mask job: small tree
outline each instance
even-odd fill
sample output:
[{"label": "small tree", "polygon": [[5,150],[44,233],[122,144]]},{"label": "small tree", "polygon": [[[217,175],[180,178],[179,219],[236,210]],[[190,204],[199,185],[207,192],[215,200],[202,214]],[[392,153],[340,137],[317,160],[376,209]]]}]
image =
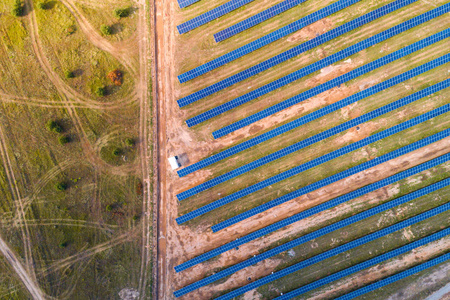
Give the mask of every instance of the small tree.
[{"label": "small tree", "polygon": [[135,143],[134,139],[128,138],[125,140],[125,144],[129,147],[133,147],[135,144]]},{"label": "small tree", "polygon": [[25,7],[21,0],[15,0],[13,7],[12,14],[17,17],[23,16],[25,11]]},{"label": "small tree", "polygon": [[75,25],[71,25],[67,27],[67,34],[70,35],[76,32],[76,27]]},{"label": "small tree", "polygon": [[102,87],[97,87],[95,91],[95,94],[100,97],[102,97],[106,95],[106,87],[104,86],[100,86]]},{"label": "small tree", "polygon": [[113,156],[117,157],[122,154],[122,150],[118,148],[115,148],[112,152]]},{"label": "small tree", "polygon": [[118,8],[114,10],[114,16],[119,19],[124,18],[129,16],[130,12],[130,8],[124,8],[126,9],[120,8]]},{"label": "small tree", "polygon": [[116,69],[112,71],[106,76],[113,82],[114,85],[118,86],[122,85],[123,79],[123,72],[117,69]]},{"label": "small tree", "polygon": [[57,132],[55,133],[60,133],[64,130],[63,129],[57,122],[53,120],[49,120],[46,125],[47,129],[50,131]]},{"label": "small tree", "polygon": [[75,76],[74,72],[72,71],[66,70],[64,74],[66,75],[64,76],[68,79],[76,77]]},{"label": "small tree", "polygon": [[66,144],[70,142],[70,137],[66,135],[61,135],[58,139],[59,143],[62,145]]},{"label": "small tree", "polygon": [[106,207],[106,211],[110,212],[110,210],[111,212],[113,208],[112,205],[107,205]]},{"label": "small tree", "polygon": [[37,3],[37,7],[42,10],[45,10],[50,8],[49,4],[45,1],[41,1]]},{"label": "small tree", "polygon": [[111,35],[112,33],[112,28],[110,26],[106,25],[101,25],[100,29],[103,35]]},{"label": "small tree", "polygon": [[139,218],[139,216],[135,215],[132,217],[133,221],[137,221]]},{"label": "small tree", "polygon": [[63,191],[67,189],[68,187],[67,183],[63,182],[60,182],[55,185],[56,190],[61,191]]}]

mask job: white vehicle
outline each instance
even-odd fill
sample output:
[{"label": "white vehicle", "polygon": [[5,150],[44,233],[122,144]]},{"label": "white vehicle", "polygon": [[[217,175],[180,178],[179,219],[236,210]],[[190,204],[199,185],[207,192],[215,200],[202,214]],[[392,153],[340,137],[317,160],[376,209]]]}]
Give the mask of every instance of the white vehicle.
[{"label": "white vehicle", "polygon": [[169,157],[169,159],[168,159],[171,166],[172,170],[175,170],[181,167],[181,165],[178,161],[178,157],[176,156],[171,156],[173,157]]}]

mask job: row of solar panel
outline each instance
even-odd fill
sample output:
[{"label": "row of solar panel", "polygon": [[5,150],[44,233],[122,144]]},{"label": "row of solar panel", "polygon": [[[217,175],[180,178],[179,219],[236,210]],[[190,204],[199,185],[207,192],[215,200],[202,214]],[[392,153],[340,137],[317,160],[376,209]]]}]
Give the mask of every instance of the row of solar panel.
[{"label": "row of solar panel", "polygon": [[341,108],[361,100],[411,78],[428,71],[449,61],[450,59],[450,53],[427,63],[366,89],[344,99],[322,108],[318,110],[267,132],[216,154],[184,168],[178,171],[178,175],[182,177],[215,163],[240,152],[250,148],[263,142],[287,132],[298,127],[335,111]]},{"label": "row of solar panel", "polygon": [[[304,293],[315,289],[321,286],[363,270],[370,267],[395,257],[427,244],[438,240],[450,234],[450,227],[431,235],[396,249],[368,260],[318,280],[304,286],[274,299],[280,300],[289,299],[298,296]],[[444,212],[445,210],[441,211]]]},{"label": "row of solar panel", "polygon": [[[401,99],[351,120],[324,131],[292,145],[272,153],[266,156],[237,168],[185,191],[177,195],[178,200],[183,200],[189,197],[206,190],[226,181],[241,175],[283,157],[320,141],[358,125],[378,117],[415,101],[429,95],[446,88],[450,86],[450,79],[449,79]],[[313,163],[309,168],[316,166]],[[308,168],[306,165],[304,168]]]},{"label": "row of solar panel", "polygon": [[[438,115],[448,112],[450,109],[450,105],[447,105],[397,125],[339,149],[283,172],[222,198],[186,214],[176,219],[177,223],[181,224],[229,203],[286,179],[299,174],[309,169],[327,162],[365,146],[416,125],[432,118]],[[237,222],[236,220],[242,215],[249,214],[252,210],[249,211],[212,226],[212,230],[215,232],[233,224]],[[307,190],[309,186],[302,188]]]},{"label": "row of solar panel", "polygon": [[[206,285],[237,272],[238,271],[281,253],[324,235],[363,220],[399,205],[403,204],[447,186],[450,185],[450,179],[447,179],[412,193],[388,202],[335,223],[293,240],[283,245],[274,248],[212,275],[187,286],[174,293],[178,297]],[[427,212],[368,235],[313,257],[295,265],[294,269],[288,268],[233,291],[226,296],[236,297],[241,294],[260,286],[285,276],[293,272],[343,252],[362,245],[403,228],[424,220],[439,213],[441,208],[450,208],[450,202],[438,208]]]},{"label": "row of solar panel", "polygon": [[342,75],[293,97],[267,108],[252,115],[222,128],[213,133],[214,138],[218,138],[244,127],[301,102],[305,100],[337,86],[383,66],[402,57],[406,56],[410,54],[447,38],[450,36],[450,29],[447,29],[440,32],[392,53]]},{"label": "row of solar panel", "polygon": [[[216,299],[230,299],[251,290],[291,274],[316,263],[367,243],[399,230],[430,218],[444,212],[450,208],[450,202],[414,217],[374,233],[368,235],[313,257],[270,275],[260,279],[252,283],[235,290]],[[406,203],[440,189],[450,185],[450,179],[448,179],[410,194],[387,203],[374,208],[365,212],[358,214],[342,221],[349,221],[342,224],[336,223],[336,227],[330,229],[330,232],[334,231],[385,211],[396,206]]]},{"label": "row of solar panel", "polygon": [[242,21],[219,32],[213,35],[216,42],[220,42],[248,29],[261,23],[275,16],[292,8],[297,5],[306,1],[307,0],[285,0],[249,18]]},{"label": "row of solar panel", "polygon": [[334,300],[350,300],[363,295],[367,293],[378,289],[398,281],[425,270],[438,265],[447,261],[450,260],[450,252],[443,255],[426,262],[404,271],[369,285],[361,288],[337,298]]},{"label": "row of solar panel", "polygon": [[[182,98],[177,101],[178,105],[181,107],[185,106],[224,89],[288,60],[335,38],[343,34],[358,28],[376,19],[386,15],[395,10],[405,6],[417,0],[397,0],[360,17],[325,33],[315,38],[297,46],[249,68],[214,84],[192,94]],[[339,52],[341,59],[358,52],[369,46],[365,46],[360,43]],[[331,64],[334,56],[320,60],[326,63],[325,65]],[[384,37],[379,35],[376,38],[381,39]],[[408,26],[415,26],[413,23]],[[353,53],[345,55],[353,51]],[[317,62],[315,66],[319,64]]]},{"label": "row of solar panel", "polygon": [[305,76],[313,73],[327,66],[337,62],[381,42],[412,28],[422,24],[443,14],[450,11],[450,4],[445,5],[409,20],[371,37],[345,49],[285,76],[250,92],[207,111],[189,119],[186,122],[189,127],[196,125],[253,100],[295,81]]},{"label": "row of solar panel", "polygon": [[309,217],[341,204],[357,198],[374,191],[432,168],[444,163],[450,160],[450,153],[449,153],[416,166],[366,186],[323,203],[282,220],[246,235],[240,238],[219,247],[187,261],[179,266],[175,267],[175,271],[179,272],[219,255],[225,252],[238,247],[251,241],[264,236]]},{"label": "row of solar panel", "polygon": [[201,0],[178,0],[178,5],[179,3],[180,8],[184,8],[197,2]]},{"label": "row of solar panel", "polygon": [[211,10],[192,19],[177,26],[179,33],[182,34],[192,30],[220,17],[251,2],[255,0],[232,0]]},{"label": "row of solar panel", "polygon": [[[278,198],[270,201],[259,206],[244,212],[224,221],[212,226],[212,230],[215,232],[237,223],[260,213],[310,192],[323,187],[360,172],[380,163],[380,159],[384,159],[383,155],[382,158],[379,157],[357,166],[319,181]],[[432,143],[442,138],[449,136],[450,130],[444,130],[444,131],[412,144],[390,153],[393,153],[403,155],[408,149],[416,147],[416,149],[423,147],[426,144]],[[405,126],[410,125],[410,121],[415,122],[433,117],[430,113],[436,116],[449,111],[450,105],[446,105],[429,113],[425,114],[399,125],[400,126]]]},{"label": "row of solar panel", "polygon": [[182,74],[178,76],[180,83],[184,83],[221,66],[267,45],[300,29],[334,13],[362,0],[340,0],[332,4],[311,14],[296,21],[245,45],[217,58],[196,68]]}]

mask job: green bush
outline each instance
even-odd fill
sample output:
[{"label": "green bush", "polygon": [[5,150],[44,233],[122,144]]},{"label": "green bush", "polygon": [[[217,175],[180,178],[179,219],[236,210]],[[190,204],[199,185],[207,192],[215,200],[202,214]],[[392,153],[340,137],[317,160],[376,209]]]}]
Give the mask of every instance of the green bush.
[{"label": "green bush", "polygon": [[120,9],[122,8],[118,8],[114,10],[114,16],[119,19],[122,18],[128,17],[130,13],[130,8]]},{"label": "green bush", "polygon": [[65,71],[65,73],[64,73],[66,78],[68,79],[76,77],[75,76],[75,75],[73,71],[67,71],[69,70]]},{"label": "green bush", "polygon": [[47,129],[50,131],[56,132],[57,133],[61,133],[63,130],[63,128],[59,125],[57,121],[51,120],[49,120],[46,125]]},{"label": "green bush", "polygon": [[15,0],[15,2],[13,6],[12,14],[17,17],[23,16],[25,11],[25,7],[21,0]]},{"label": "green bush", "polygon": [[106,207],[106,211],[110,212],[110,210],[111,212],[113,208],[112,205],[107,205]]},{"label": "green bush", "polygon": [[76,32],[77,27],[75,25],[71,25],[67,27],[67,35],[70,35]]},{"label": "green bush", "polygon": [[135,215],[131,218],[135,221],[137,221],[139,218],[139,216]]},{"label": "green bush", "polygon": [[62,242],[59,244],[59,248],[66,248],[68,244],[67,242]]},{"label": "green bush", "polygon": [[125,144],[129,147],[133,147],[135,144],[135,143],[134,139],[130,138],[128,138],[125,140]]},{"label": "green bush", "polygon": [[97,87],[95,91],[95,94],[100,97],[102,97],[106,95],[106,87],[104,86],[100,86],[102,87]]},{"label": "green bush", "polygon": [[66,135],[61,135],[58,139],[59,143],[62,145],[66,144],[70,142],[70,137]]},{"label": "green bush", "polygon": [[67,189],[68,187],[67,183],[63,182],[60,182],[55,185],[56,190],[61,191],[63,191]]},{"label": "green bush", "polygon": [[112,28],[110,26],[106,25],[101,25],[100,29],[103,35],[111,35],[112,33]]},{"label": "green bush", "polygon": [[48,3],[44,1],[39,2],[37,3],[37,7],[42,10],[46,10],[46,9],[50,8]]},{"label": "green bush", "polygon": [[112,153],[114,157],[115,156],[116,157],[122,154],[122,150],[118,148],[115,148]]}]

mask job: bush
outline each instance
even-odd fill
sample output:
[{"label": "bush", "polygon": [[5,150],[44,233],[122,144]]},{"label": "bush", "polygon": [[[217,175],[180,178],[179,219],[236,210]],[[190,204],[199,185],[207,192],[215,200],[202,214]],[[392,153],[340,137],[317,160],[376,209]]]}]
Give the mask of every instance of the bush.
[{"label": "bush", "polygon": [[100,29],[103,35],[111,35],[112,33],[112,28],[110,26],[106,25],[101,25]]},{"label": "bush", "polygon": [[66,144],[70,142],[70,137],[66,135],[61,135],[58,139],[60,144],[62,145]]},{"label": "bush", "polygon": [[106,211],[110,212],[110,210],[111,212],[113,208],[112,205],[107,205],[106,207]]},{"label": "bush", "polygon": [[59,244],[59,248],[66,248],[68,244],[67,242],[62,242]]},{"label": "bush", "polygon": [[135,215],[131,218],[135,221],[137,221],[139,218],[139,216]]},{"label": "bush", "polygon": [[102,97],[106,95],[106,87],[104,86],[100,86],[102,87],[97,87],[95,91],[95,94],[100,97]]},{"label": "bush", "polygon": [[23,16],[25,11],[25,7],[21,0],[15,0],[14,6],[13,7],[12,14],[17,17]]},{"label": "bush", "polygon": [[61,191],[63,191],[67,189],[68,187],[67,183],[63,182],[60,182],[55,185],[56,190]]},{"label": "bush", "polygon": [[122,150],[118,148],[115,148],[112,152],[113,156],[117,157],[118,156],[122,154]]},{"label": "bush", "polygon": [[128,138],[125,140],[125,144],[129,147],[133,147],[135,144],[135,143],[134,139]]},{"label": "bush", "polygon": [[120,9],[122,8],[118,8],[114,10],[114,16],[119,19],[122,18],[128,17],[130,13],[130,8]]},{"label": "bush", "polygon": [[70,35],[76,32],[76,27],[75,25],[72,25],[68,26],[67,30],[67,34]]},{"label": "bush", "polygon": [[42,10],[45,10],[51,7],[49,5],[47,2],[43,1],[37,3],[37,7]]},{"label": "bush", "polygon": [[107,76],[113,83],[114,85],[118,86],[122,85],[123,79],[123,73],[119,70],[118,69],[111,71]]},{"label": "bush", "polygon": [[60,133],[64,130],[63,129],[57,122],[53,120],[49,120],[46,125],[47,129],[50,131],[57,132],[55,133]]},{"label": "bush", "polygon": [[65,71],[65,73],[64,73],[66,78],[68,79],[76,77],[75,76],[75,75],[73,71]]}]

